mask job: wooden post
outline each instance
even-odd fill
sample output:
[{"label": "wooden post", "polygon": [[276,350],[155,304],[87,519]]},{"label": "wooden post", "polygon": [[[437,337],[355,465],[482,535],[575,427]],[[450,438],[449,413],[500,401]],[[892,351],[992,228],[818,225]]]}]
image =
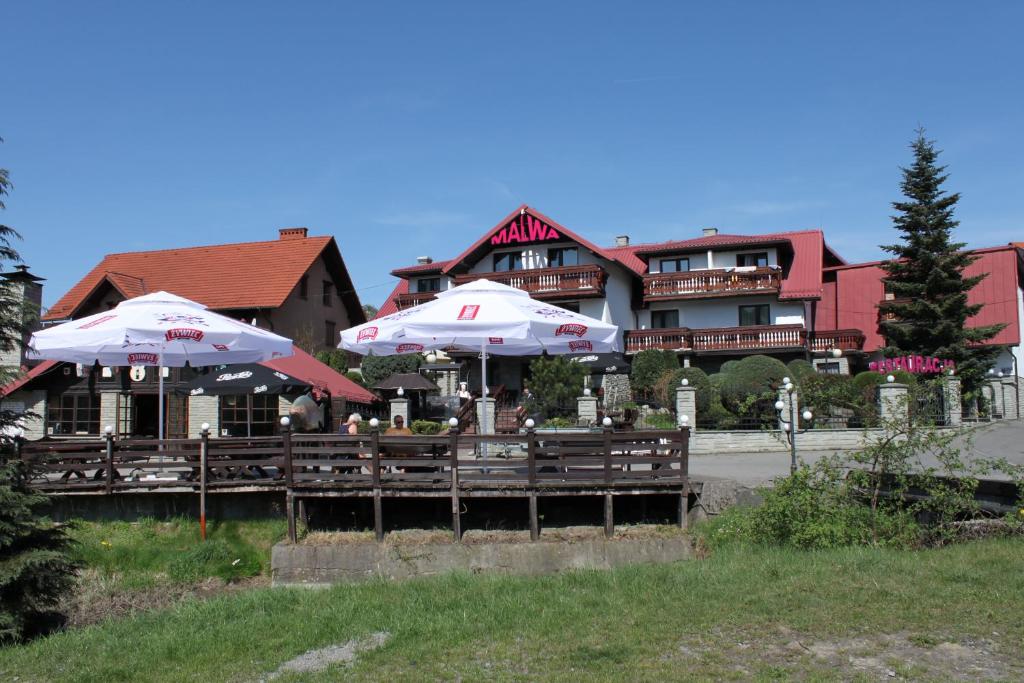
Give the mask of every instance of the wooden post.
[{"label": "wooden post", "polygon": [[689,485],[688,470],[688,464],[690,433],[690,428],[686,426],[680,428],[679,459],[680,477],[682,481],[682,490],[680,494],[679,507],[679,527],[683,529],[687,528],[688,522]]},{"label": "wooden post", "polygon": [[461,542],[461,516],[459,496],[458,470],[459,466],[458,455],[458,439],[459,431],[456,425],[449,430],[449,452],[451,476],[450,479],[450,492],[453,535],[455,542]]},{"label": "wooden post", "polygon": [[375,537],[377,541],[382,541],[384,537],[380,473],[380,461],[379,428],[375,426],[371,428],[371,477],[373,489],[373,502],[374,524]]},{"label": "wooden post", "polygon": [[613,497],[610,491],[605,493],[604,500],[604,517],[605,533],[606,537],[612,537],[614,533],[613,510]]},{"label": "wooden post", "polygon": [[112,493],[113,477],[114,438],[112,432],[105,434],[106,444],[106,456],[105,479],[105,491],[108,495]]},{"label": "wooden post", "polygon": [[288,533],[289,541],[293,544],[297,542],[297,533],[295,515],[295,504],[293,492],[289,489],[286,494],[286,510],[288,522]]},{"label": "wooden post", "polygon": [[286,510],[288,525],[288,535],[290,542],[297,543],[297,528],[295,516],[295,506],[293,486],[292,446],[290,428],[290,420],[287,416],[281,418],[283,463],[286,488]]},{"label": "wooden post", "polygon": [[537,541],[539,538],[539,531],[538,504],[536,492],[531,490],[528,494],[530,533],[531,541]]},{"label": "wooden post", "polygon": [[539,538],[539,524],[536,487],[537,481],[536,454],[536,434],[534,426],[530,426],[527,430],[527,444],[528,478],[529,489],[528,494],[529,517],[530,533],[531,541],[537,541]]},{"label": "wooden post", "polygon": [[603,431],[604,468],[605,483],[609,485],[612,483],[612,445],[611,443],[612,427],[605,427]]},{"label": "wooden post", "polygon": [[205,541],[207,537],[206,520],[206,507],[208,463],[209,431],[205,429],[201,431],[200,452],[200,529],[202,541]]}]

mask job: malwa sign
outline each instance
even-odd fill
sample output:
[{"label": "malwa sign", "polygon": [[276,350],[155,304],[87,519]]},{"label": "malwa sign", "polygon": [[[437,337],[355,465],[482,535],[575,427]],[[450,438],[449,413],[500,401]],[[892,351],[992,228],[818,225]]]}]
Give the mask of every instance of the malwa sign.
[{"label": "malwa sign", "polygon": [[491,237],[490,244],[494,246],[509,245],[517,245],[560,240],[561,236],[557,230],[532,216],[524,214],[500,229]]}]

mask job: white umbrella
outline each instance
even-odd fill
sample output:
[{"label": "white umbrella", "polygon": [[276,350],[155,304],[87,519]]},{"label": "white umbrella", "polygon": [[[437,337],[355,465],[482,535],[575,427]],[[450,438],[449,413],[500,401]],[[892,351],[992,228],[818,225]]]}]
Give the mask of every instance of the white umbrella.
[{"label": "white umbrella", "polygon": [[[486,397],[486,359],[488,351],[497,355],[524,355],[586,353],[619,350],[619,328],[615,325],[534,300],[524,291],[498,283],[481,279],[437,294],[436,299],[341,332],[339,347],[362,354],[389,355],[439,349],[480,350],[482,355],[482,393]],[[483,417],[486,425],[486,400],[483,405]]]},{"label": "white umbrella", "polygon": [[111,310],[45,329],[33,334],[29,344],[28,357],[93,365],[97,363],[106,366],[156,366],[159,386],[159,438],[163,440],[163,367],[198,366],[256,362],[292,355],[292,341],[259,328],[207,310],[203,305],[166,292],[158,292],[123,301]]}]

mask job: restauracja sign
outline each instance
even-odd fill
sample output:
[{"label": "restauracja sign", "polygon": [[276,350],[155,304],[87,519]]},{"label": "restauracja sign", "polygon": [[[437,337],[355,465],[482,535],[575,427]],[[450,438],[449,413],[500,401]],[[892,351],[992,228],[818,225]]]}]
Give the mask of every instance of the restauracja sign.
[{"label": "restauracja sign", "polygon": [[561,236],[555,229],[532,216],[524,214],[496,232],[491,238],[490,243],[495,246],[501,245],[524,244],[536,242],[559,240]]},{"label": "restauracja sign", "polygon": [[903,356],[870,362],[869,367],[870,371],[885,372],[900,370],[917,374],[935,374],[955,369],[955,361],[948,359],[942,359],[934,357],[912,356]]}]

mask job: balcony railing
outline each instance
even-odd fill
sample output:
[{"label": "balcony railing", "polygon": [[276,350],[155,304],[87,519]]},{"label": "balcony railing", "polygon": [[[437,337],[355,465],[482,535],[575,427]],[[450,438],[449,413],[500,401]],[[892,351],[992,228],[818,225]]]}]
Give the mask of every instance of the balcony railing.
[{"label": "balcony railing", "polygon": [[411,293],[403,293],[396,296],[394,300],[398,310],[404,310],[431,300],[436,297],[437,292],[413,292]]},{"label": "balcony railing", "polygon": [[757,350],[802,348],[806,344],[806,332],[801,325],[772,325],[766,326],[692,329],[686,328],[674,328],[643,330],[630,330],[626,332],[626,352],[631,353],[650,349],[708,351]]},{"label": "balcony railing", "polygon": [[524,269],[509,271],[460,275],[454,278],[454,284],[458,286],[481,278],[505,284],[528,292],[535,299],[558,299],[596,297],[604,296],[607,273],[600,265],[582,265],[550,268]]},{"label": "balcony railing", "polygon": [[682,272],[651,274],[644,276],[644,301],[671,300],[739,295],[744,294],[778,292],[781,285],[781,272],[778,268],[759,267],[747,270],[717,269]]},{"label": "balcony railing", "polygon": [[854,329],[847,329],[843,330],[819,331],[813,333],[810,338],[811,350],[818,352],[839,349],[844,351],[855,350],[862,350],[865,339],[865,335],[860,330]]}]

